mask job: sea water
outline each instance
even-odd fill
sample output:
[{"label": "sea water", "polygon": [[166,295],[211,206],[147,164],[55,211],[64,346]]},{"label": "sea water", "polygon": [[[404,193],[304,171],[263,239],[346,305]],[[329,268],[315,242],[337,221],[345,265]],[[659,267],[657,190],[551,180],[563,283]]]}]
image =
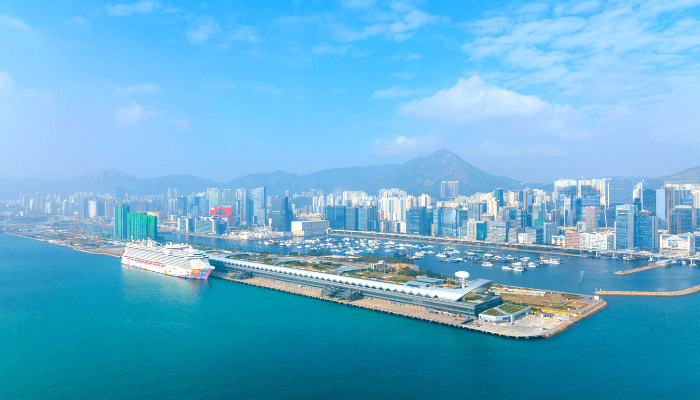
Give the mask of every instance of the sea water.
[{"label": "sea water", "polygon": [[[700,294],[674,298],[608,297],[609,307],[548,340],[514,340],[426,323],[216,279],[205,282],[177,278],[122,266],[117,258],[82,253],[63,247],[0,233],[0,399],[99,399],[343,398],[348,399],[401,398],[585,399],[698,398],[700,379]],[[490,270],[472,263],[461,266],[428,260],[418,261],[445,274],[459,268],[500,283],[586,293],[599,286],[609,290],[676,290],[698,284],[698,269],[676,266],[624,276],[611,275],[619,266],[612,260],[564,257],[562,265],[543,267],[517,274],[501,271],[498,263]]]}]

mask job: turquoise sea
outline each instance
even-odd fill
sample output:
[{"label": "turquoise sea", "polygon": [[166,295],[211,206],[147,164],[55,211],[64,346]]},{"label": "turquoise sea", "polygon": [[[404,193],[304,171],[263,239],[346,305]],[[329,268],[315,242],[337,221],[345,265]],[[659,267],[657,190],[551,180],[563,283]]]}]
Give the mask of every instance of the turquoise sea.
[{"label": "turquoise sea", "polygon": [[[609,307],[550,340],[518,341],[444,327],[220,280],[192,281],[123,267],[117,258],[88,254],[38,241],[0,234],[0,399],[153,399],[326,398],[365,399],[384,398],[595,399],[700,398],[700,294],[675,298],[607,298]],[[624,266],[620,261],[596,259],[568,259],[559,267],[543,267],[519,275],[473,265],[465,268],[475,277],[489,278],[502,283],[587,293],[598,287],[611,290],[675,290],[700,283],[700,270],[677,266],[620,277],[611,274]],[[457,266],[425,260],[426,266],[449,274]]]}]

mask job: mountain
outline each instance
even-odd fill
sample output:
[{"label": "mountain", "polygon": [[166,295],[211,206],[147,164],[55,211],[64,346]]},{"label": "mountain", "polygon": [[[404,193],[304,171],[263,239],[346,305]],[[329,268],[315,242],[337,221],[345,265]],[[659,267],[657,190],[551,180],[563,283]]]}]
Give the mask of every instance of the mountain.
[{"label": "mountain", "polygon": [[116,188],[120,187],[125,189],[128,194],[145,195],[166,193],[168,188],[178,188],[180,193],[190,193],[203,190],[209,187],[218,187],[222,184],[211,180],[190,175],[172,175],[156,178],[140,178],[115,170],[96,170],[81,176],[61,181],[52,181],[48,182],[31,179],[0,179],[0,199],[16,198],[19,193],[31,194],[38,192],[43,195],[54,194],[68,195],[78,192],[115,193]]},{"label": "mountain", "polygon": [[696,184],[700,184],[700,166],[695,167],[687,169],[676,174],[660,178],[663,179],[668,183],[679,183]]},{"label": "mountain", "polygon": [[[31,179],[0,179],[0,199],[16,198],[19,193],[61,194],[66,195],[78,192],[114,193],[117,187],[123,187],[127,193],[137,195],[150,195],[165,194],[168,188],[177,188],[180,194],[200,192],[212,187],[225,188],[252,188],[265,186],[269,195],[280,195],[288,191],[295,194],[317,188],[329,194],[336,188],[355,191],[364,191],[374,195],[380,188],[399,188],[415,195],[426,193],[436,197],[440,197],[440,181],[459,180],[459,194],[470,195],[477,192],[488,192],[500,187],[506,189],[523,189],[527,184],[509,178],[492,175],[473,166],[447,149],[443,149],[427,156],[416,158],[402,164],[390,164],[371,166],[328,169],[305,175],[299,175],[283,171],[258,174],[250,174],[226,183],[221,183],[190,175],[172,175],[156,178],[140,178],[115,170],[99,170],[71,179],[53,182],[44,182]],[[529,185],[530,188],[546,188],[548,185]]]},{"label": "mountain", "polygon": [[415,195],[426,193],[436,197],[440,196],[440,182],[444,180],[459,180],[459,193],[469,195],[478,192],[487,192],[499,187],[506,189],[514,189],[526,187],[524,183],[508,178],[491,175],[471,165],[447,149],[442,149],[430,155],[413,159],[403,164],[328,169],[302,176],[281,171],[265,174],[254,174],[230,181],[225,187],[233,187],[249,188],[265,186],[269,194],[283,194],[285,190],[298,193],[312,189],[322,189],[326,194],[337,188],[375,193],[382,188],[399,188]]}]

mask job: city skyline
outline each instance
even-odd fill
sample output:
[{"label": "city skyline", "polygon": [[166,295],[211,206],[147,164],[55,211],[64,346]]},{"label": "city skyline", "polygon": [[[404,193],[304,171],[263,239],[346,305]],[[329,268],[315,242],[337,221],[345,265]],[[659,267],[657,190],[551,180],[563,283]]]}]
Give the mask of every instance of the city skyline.
[{"label": "city skyline", "polygon": [[[6,44],[0,54],[0,157],[0,177],[67,179],[95,169],[116,169],[142,177],[190,174],[224,182],[251,173],[281,170],[304,174],[329,168],[396,163],[445,147],[487,172],[527,182],[546,182],[563,177],[626,175],[663,176],[692,167],[699,154],[697,84],[698,8],[695,3],[647,2],[512,3],[458,6],[426,3],[355,1],[311,4],[234,4],[182,5],[168,2],[146,1],[132,3],[92,2],[68,5],[51,4],[50,16],[45,13],[47,3],[11,3],[0,6],[0,36]],[[144,148],[153,154],[143,158]]]}]

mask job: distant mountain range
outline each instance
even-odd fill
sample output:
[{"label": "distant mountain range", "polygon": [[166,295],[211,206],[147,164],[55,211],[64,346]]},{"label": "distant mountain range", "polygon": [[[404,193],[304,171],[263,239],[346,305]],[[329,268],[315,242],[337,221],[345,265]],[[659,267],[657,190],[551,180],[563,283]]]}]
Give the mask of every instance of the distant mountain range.
[{"label": "distant mountain range", "polygon": [[681,183],[696,184],[700,184],[700,166],[695,167],[687,169],[676,174],[660,178],[670,183]]},{"label": "distant mountain range", "polygon": [[[178,188],[179,193],[186,194],[204,191],[208,188],[244,188],[249,189],[265,186],[269,195],[283,195],[287,190],[291,193],[299,193],[313,189],[323,190],[327,194],[336,188],[375,194],[380,188],[399,188],[413,195],[426,193],[439,198],[441,181],[459,181],[459,195],[469,195],[479,192],[489,192],[497,188],[511,189],[536,188],[552,191],[552,184],[529,184],[505,177],[492,175],[473,166],[447,149],[443,149],[427,156],[416,158],[402,164],[328,169],[305,175],[299,175],[283,171],[258,174],[250,174],[226,183],[222,183],[190,175],[172,175],[156,178],[140,178],[115,170],[97,170],[79,177],[55,182],[45,182],[32,179],[0,179],[0,199],[16,198],[20,192],[25,193],[57,194],[68,195],[76,192],[115,193],[116,188],[124,188],[128,194],[143,195],[154,195],[165,194],[168,188]],[[670,181],[700,182],[700,166],[663,179]]]}]

